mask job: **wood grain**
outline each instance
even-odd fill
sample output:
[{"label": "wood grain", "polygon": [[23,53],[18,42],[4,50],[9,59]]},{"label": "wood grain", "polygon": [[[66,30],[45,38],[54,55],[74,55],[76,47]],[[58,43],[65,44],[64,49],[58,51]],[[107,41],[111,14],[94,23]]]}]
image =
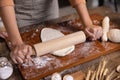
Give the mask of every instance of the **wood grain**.
[{"label": "wood grain", "polygon": [[81,72],[83,71],[80,71],[76,72],[70,75],[73,76],[74,80],[84,80],[85,76],[85,73]]},{"label": "wood grain", "polygon": [[[40,57],[47,57],[53,59],[47,63],[46,66],[44,66],[38,69],[34,66],[26,67],[21,66],[23,65],[19,65],[19,69],[24,79],[29,80],[38,80],[46,76],[50,75],[55,72],[59,72],[61,71],[81,64],[99,57],[110,53],[116,51],[120,49],[120,44],[113,43],[108,41],[109,42],[101,42],[101,40],[91,41],[88,40],[84,43],[78,44],[75,46],[75,50],[70,54],[66,56],[62,57],[60,57],[54,56],[50,54],[46,54],[46,55]],[[55,29],[59,30],[65,34],[67,34],[75,32],[80,30],[82,26],[82,24],[81,27],[77,25],[81,24],[81,23],[80,20],[76,19],[75,20],[67,21],[62,23],[56,24],[47,25],[47,24],[43,26],[39,25],[35,25],[34,28],[21,34],[23,39],[25,42],[26,43],[32,45],[41,41],[39,38],[40,34],[39,34],[42,28],[47,27],[55,28]],[[97,14],[93,14],[95,15],[91,15],[91,17],[94,22],[94,24],[99,25],[101,25],[101,20],[102,22],[103,17]],[[110,24],[113,25],[115,24]]]}]

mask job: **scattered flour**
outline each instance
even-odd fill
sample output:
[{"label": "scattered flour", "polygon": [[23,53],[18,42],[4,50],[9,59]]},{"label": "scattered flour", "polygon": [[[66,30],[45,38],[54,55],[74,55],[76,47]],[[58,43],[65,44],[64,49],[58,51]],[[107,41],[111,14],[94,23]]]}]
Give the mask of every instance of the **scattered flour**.
[{"label": "scattered flour", "polygon": [[36,66],[34,67],[39,68],[46,66],[50,60],[51,61],[55,59],[53,58],[52,58],[45,56],[40,57],[32,58],[32,60],[29,64],[25,63],[22,65],[26,67],[32,66]]}]

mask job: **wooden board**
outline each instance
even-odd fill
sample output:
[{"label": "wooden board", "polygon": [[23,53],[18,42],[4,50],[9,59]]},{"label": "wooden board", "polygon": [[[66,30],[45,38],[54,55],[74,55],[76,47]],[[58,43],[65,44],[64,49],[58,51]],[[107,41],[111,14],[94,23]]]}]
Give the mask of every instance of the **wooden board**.
[{"label": "wooden board", "polygon": [[[19,65],[19,69],[24,79],[29,80],[38,80],[44,77],[52,74],[52,73],[61,71],[78,65],[94,59],[107,54],[115,51],[120,49],[120,44],[113,43],[109,41],[110,42],[102,42],[99,40],[95,40],[97,41],[87,41],[84,43],[79,44],[75,46],[75,50],[70,54],[66,56],[62,57],[58,57],[50,54],[48,54],[40,57],[44,57],[45,59],[49,58],[50,60],[43,65],[39,69],[34,66],[24,67],[21,65]],[[30,29],[31,30],[27,30],[23,33],[21,33],[22,37],[25,42],[26,43],[32,45],[41,41],[39,35],[40,37],[40,32],[42,28],[47,27],[55,28],[55,29],[59,30],[65,34],[67,34],[75,32],[81,30],[81,28],[82,26],[80,22],[80,20],[76,19],[74,20],[72,20],[57,24],[53,24],[45,25],[47,24],[41,25],[36,25],[32,26],[35,27]],[[91,15],[91,17],[93,21],[93,23],[97,25],[101,25],[101,22],[103,18],[102,16],[94,14],[95,15]],[[111,28],[115,28],[114,23],[111,23]],[[81,27],[79,26],[80,25],[81,25]]]}]

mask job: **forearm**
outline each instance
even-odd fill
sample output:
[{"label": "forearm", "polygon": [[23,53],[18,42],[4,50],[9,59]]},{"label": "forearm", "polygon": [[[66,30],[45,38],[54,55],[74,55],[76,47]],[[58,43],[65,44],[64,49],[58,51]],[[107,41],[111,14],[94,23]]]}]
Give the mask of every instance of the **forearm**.
[{"label": "forearm", "polygon": [[18,29],[15,15],[14,7],[12,6],[7,6],[5,7],[1,7],[1,13],[2,19],[3,21],[7,32],[10,40],[13,46],[14,45],[18,45],[23,43]]},{"label": "forearm", "polygon": [[74,7],[76,9],[79,15],[83,25],[86,27],[87,26],[92,25],[92,22],[89,15],[86,5],[86,1],[84,0],[69,0],[73,8]]},{"label": "forearm", "polygon": [[76,6],[75,7],[75,8],[77,11],[84,26],[86,27],[92,25],[92,21],[89,15],[86,5],[81,3],[82,4],[80,4]]}]

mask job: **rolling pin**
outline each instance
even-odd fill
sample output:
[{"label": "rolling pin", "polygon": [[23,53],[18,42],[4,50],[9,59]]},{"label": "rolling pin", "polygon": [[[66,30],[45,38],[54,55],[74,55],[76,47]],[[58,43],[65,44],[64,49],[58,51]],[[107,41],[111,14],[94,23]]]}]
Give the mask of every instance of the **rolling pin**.
[{"label": "rolling pin", "polygon": [[53,39],[45,42],[39,43],[33,45],[34,51],[35,49],[36,56],[39,56],[49,53],[62,49],[66,48],[67,47],[75,45],[79,43],[85,42],[86,41],[86,37],[83,31],[77,31],[79,32],[72,33],[59,38]]},{"label": "rolling pin", "polygon": [[74,77],[74,80],[84,80],[85,76],[85,73],[81,71],[77,71],[79,72],[76,72],[70,75]]}]

